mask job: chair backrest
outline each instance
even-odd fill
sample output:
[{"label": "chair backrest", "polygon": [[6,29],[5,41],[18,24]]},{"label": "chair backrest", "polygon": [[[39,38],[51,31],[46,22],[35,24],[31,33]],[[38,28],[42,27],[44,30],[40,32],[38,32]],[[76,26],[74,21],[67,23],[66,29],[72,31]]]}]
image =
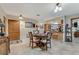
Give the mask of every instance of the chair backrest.
[{"label": "chair backrest", "polygon": [[33,36],[32,32],[29,32],[30,41],[31,40],[33,40]]}]

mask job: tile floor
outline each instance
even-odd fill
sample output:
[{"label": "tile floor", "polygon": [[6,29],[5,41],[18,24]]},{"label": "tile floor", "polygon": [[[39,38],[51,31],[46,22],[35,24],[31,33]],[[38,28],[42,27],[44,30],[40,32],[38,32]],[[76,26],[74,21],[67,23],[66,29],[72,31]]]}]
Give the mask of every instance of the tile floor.
[{"label": "tile floor", "polygon": [[11,49],[10,47],[11,51],[9,55],[79,55],[79,43],[69,42],[65,42],[52,40],[52,48],[49,48],[48,51],[43,51],[39,48],[37,48],[31,49],[28,44],[28,39],[25,43],[21,43],[23,42],[15,44],[11,44]]}]

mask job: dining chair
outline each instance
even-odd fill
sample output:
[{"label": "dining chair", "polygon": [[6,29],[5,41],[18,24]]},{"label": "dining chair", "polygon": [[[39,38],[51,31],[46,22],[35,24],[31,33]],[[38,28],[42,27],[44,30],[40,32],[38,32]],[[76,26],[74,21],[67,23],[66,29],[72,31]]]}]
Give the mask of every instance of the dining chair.
[{"label": "dining chair", "polygon": [[30,47],[34,48],[34,43],[38,43],[38,40],[33,39],[33,36],[32,32],[29,32],[30,41],[29,46],[32,46]]},{"label": "dining chair", "polygon": [[44,40],[41,40],[43,48],[45,47],[46,50],[48,50],[48,45],[49,43],[51,49],[51,32],[47,32],[47,37],[45,38],[42,39]]},{"label": "dining chair", "polygon": [[50,49],[51,47],[51,32],[48,32],[47,35],[48,36],[46,41],[48,42],[46,43],[50,45]]}]

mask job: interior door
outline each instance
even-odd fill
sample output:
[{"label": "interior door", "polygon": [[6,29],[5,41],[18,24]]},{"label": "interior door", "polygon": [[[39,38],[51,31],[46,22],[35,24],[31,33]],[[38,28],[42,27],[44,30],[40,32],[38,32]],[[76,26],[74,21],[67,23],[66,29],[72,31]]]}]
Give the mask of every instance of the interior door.
[{"label": "interior door", "polygon": [[8,23],[8,32],[10,40],[19,40],[20,38],[20,22],[17,20],[10,20],[9,18]]}]

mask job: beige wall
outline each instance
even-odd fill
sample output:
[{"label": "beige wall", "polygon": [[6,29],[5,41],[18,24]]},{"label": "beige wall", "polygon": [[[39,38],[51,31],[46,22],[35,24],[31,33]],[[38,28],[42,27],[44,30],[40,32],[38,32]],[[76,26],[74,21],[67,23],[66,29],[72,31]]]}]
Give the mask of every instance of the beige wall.
[{"label": "beige wall", "polygon": [[53,24],[57,22],[59,24],[61,24],[61,20],[63,20],[59,17],[55,17],[55,18],[47,20],[47,21],[44,22],[47,24]]}]

